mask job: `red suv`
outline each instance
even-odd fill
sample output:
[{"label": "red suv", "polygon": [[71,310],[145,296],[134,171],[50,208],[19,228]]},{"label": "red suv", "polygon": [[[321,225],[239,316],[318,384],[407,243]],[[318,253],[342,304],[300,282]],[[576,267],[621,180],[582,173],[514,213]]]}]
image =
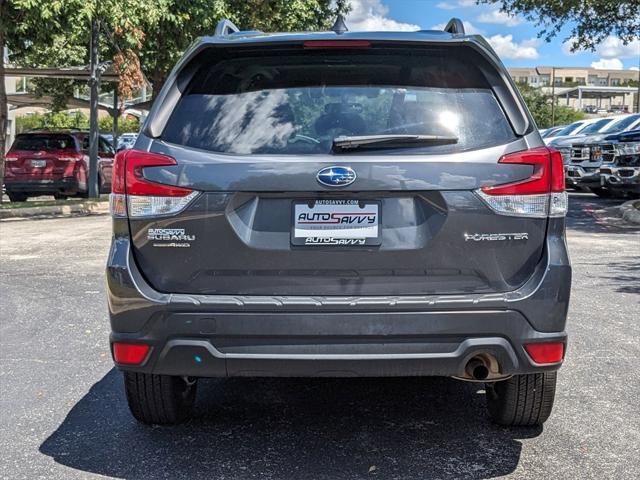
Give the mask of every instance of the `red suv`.
[{"label": "red suv", "polygon": [[[12,147],[6,155],[4,178],[6,192],[12,202],[25,201],[29,196],[52,195],[57,199],[63,199],[69,196],[84,196],[88,193],[89,133],[85,131],[34,131],[17,135]],[[98,179],[101,193],[109,193],[111,186],[111,170],[115,153],[110,143],[104,137],[99,137]]]}]

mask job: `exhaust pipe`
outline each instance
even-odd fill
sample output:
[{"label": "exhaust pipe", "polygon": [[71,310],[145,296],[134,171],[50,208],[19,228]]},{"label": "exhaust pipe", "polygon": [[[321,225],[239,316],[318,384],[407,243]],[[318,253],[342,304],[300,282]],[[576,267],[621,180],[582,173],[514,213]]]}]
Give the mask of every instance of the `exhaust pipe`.
[{"label": "exhaust pipe", "polygon": [[484,361],[481,357],[473,357],[467,364],[465,368],[467,375],[475,380],[479,380],[479,381],[487,379],[489,375],[489,369],[486,365]]}]

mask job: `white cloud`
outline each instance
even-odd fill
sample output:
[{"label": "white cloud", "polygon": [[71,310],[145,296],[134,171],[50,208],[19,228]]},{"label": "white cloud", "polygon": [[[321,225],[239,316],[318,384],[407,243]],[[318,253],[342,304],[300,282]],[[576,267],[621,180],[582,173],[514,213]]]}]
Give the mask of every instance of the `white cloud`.
[{"label": "white cloud", "polygon": [[571,49],[575,39],[573,36],[566,41],[562,44],[562,52],[566,55],[570,56],[572,55],[576,55],[580,53],[580,51],[571,51]]},{"label": "white cloud", "polygon": [[639,71],[640,69],[640,67],[633,66],[629,68],[630,70]]},{"label": "white cloud", "polygon": [[487,40],[501,59],[535,59],[539,57],[539,53],[535,47],[539,44],[539,40],[535,38],[525,40],[519,43],[513,41],[513,36],[509,34],[510,35],[494,35],[486,39]]},{"label": "white cloud", "polygon": [[623,64],[621,60],[617,58],[606,59],[602,58],[599,60],[591,63],[591,67],[597,69],[602,69],[623,70]]},{"label": "white cloud", "polygon": [[441,2],[437,4],[436,3],[436,7],[440,9],[447,10],[453,10],[457,8],[458,8],[457,5],[446,2]]},{"label": "white cloud", "polygon": [[[595,54],[603,59],[636,58],[640,55],[640,39],[636,39],[624,45],[620,38],[613,36],[607,36],[601,43],[596,46]],[[580,49],[574,52],[571,52],[571,47],[576,38],[572,37],[563,43],[562,50],[565,55],[575,55],[579,53],[583,53],[586,51]]]},{"label": "white cloud", "polygon": [[416,31],[420,29],[419,25],[400,22],[387,17],[389,9],[382,2],[382,0],[351,0],[351,10],[348,14],[346,20],[347,26],[350,31]]},{"label": "white cloud", "polygon": [[[468,34],[482,34],[483,32],[482,30],[478,28],[470,22],[468,21],[463,21],[463,25],[465,29],[465,33]],[[431,27],[431,30],[442,30],[445,28],[446,24],[445,23],[441,23],[435,25]]]},{"label": "white cloud", "polygon": [[640,39],[636,39],[630,42],[625,46],[620,38],[612,36],[608,36],[603,42],[596,47],[596,53],[603,58],[627,58],[640,56]]},{"label": "white cloud", "polygon": [[515,16],[510,16],[510,15],[497,9],[490,10],[492,11],[482,13],[475,19],[481,23],[498,24],[509,26],[515,26],[520,24],[523,22]]}]

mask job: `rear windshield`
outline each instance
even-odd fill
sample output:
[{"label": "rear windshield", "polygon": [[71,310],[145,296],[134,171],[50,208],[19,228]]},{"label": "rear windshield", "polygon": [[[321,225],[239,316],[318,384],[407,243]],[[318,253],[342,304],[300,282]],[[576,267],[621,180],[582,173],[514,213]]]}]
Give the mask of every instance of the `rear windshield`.
[{"label": "rear windshield", "polygon": [[[405,50],[339,53],[307,51],[275,56],[246,55],[239,58],[214,61],[197,72],[169,119],[162,136],[168,142],[211,151],[238,154],[318,154],[331,152],[332,140],[340,136],[405,134],[457,136],[455,144],[402,147],[402,153],[453,151],[472,149],[507,143],[515,138],[514,132],[485,78],[474,64],[448,55],[415,49],[409,53]],[[386,149],[379,153],[396,153],[399,151]]]},{"label": "rear windshield", "polygon": [[12,149],[15,150],[38,151],[49,151],[72,150],[76,150],[76,144],[72,136],[64,134],[30,134],[26,135],[18,135],[15,140]]}]

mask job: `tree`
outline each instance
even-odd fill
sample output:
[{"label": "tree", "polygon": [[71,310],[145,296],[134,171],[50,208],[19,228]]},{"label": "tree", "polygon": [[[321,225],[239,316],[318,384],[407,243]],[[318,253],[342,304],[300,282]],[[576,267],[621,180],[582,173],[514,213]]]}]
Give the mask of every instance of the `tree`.
[{"label": "tree", "polygon": [[569,107],[555,105],[554,112],[555,122],[552,122],[552,118],[551,105],[552,99],[551,95],[546,95],[541,92],[540,89],[534,88],[525,83],[517,83],[517,86],[531,113],[536,123],[539,128],[547,128],[553,126],[552,123],[556,125],[561,125],[568,124],[585,117],[584,113]]},{"label": "tree", "polygon": [[[135,0],[0,0],[0,46],[9,48],[11,62],[24,66],[42,67],[46,66],[61,67],[86,65],[90,59],[88,50],[90,31],[89,25],[93,19],[99,20],[102,30],[108,34],[110,41],[102,44],[103,54],[108,58],[114,58],[121,77],[121,85],[125,87],[139,76],[136,71],[135,54],[131,54],[134,48],[139,48],[144,37],[141,25],[156,21],[166,6],[166,0],[149,0],[142,2]],[[54,98],[54,110],[60,109],[73,91],[73,83],[67,80],[49,79],[35,79],[36,93],[50,93]],[[6,148],[7,102],[5,87],[4,55],[0,67],[0,184],[2,184],[4,171],[4,153]]]},{"label": "tree", "polygon": [[[155,92],[159,91],[171,68],[190,43],[198,36],[212,34],[218,21],[225,16],[244,29],[262,29],[268,31],[314,30],[327,28],[337,13],[348,9],[344,0],[210,0],[0,0],[0,46],[6,45],[11,53],[10,62],[25,66],[42,66],[62,67],[86,65],[89,61],[90,22],[95,19],[99,21],[102,36],[100,58],[113,60],[115,69],[120,75],[119,89],[121,99],[125,99],[144,79],[142,72],[151,80]],[[35,79],[36,93],[52,95],[55,99],[53,111],[61,108],[72,93],[74,85],[72,81],[53,79]],[[7,104],[4,89],[4,61],[0,68],[0,185],[2,180],[6,134]]]},{"label": "tree", "polygon": [[330,27],[337,13],[344,13],[348,8],[342,0],[335,5],[331,0],[245,0],[241,1],[229,0],[168,0],[168,5],[161,15],[158,22],[150,22],[145,27],[145,38],[142,49],[138,52],[142,69],[153,85],[154,93],[159,92],[170,70],[187,47],[199,36],[212,35],[219,19],[228,18],[243,30],[284,31],[323,30]]},{"label": "tree", "polygon": [[501,10],[511,15],[521,15],[542,28],[538,35],[548,41],[557,36],[568,22],[573,24],[570,35],[573,51],[580,49],[592,50],[609,35],[617,36],[626,44],[637,38],[640,31],[640,0],[566,0],[562,1],[536,0],[478,0],[478,3],[501,4]]}]

